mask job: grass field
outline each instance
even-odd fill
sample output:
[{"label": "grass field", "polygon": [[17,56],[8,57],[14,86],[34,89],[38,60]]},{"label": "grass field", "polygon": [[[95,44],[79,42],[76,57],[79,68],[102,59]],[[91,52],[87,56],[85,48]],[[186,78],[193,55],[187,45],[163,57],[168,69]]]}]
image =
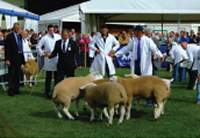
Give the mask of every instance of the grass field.
[{"label": "grass field", "polygon": [[[1,89],[0,92],[0,137],[200,137],[200,107],[196,103],[196,91],[190,91],[186,90],[188,79],[181,83],[178,82],[171,85],[171,95],[165,106],[165,115],[160,117],[157,121],[153,121],[153,107],[145,107],[146,102],[141,100],[140,104],[141,110],[137,112],[135,104],[131,109],[131,120],[124,120],[123,125],[117,125],[119,117],[115,115],[112,126],[107,126],[108,121],[105,117],[103,121],[97,120],[91,123],[89,122],[90,116],[89,106],[87,111],[83,111],[83,105],[85,101],[83,98],[80,102],[79,115],[74,121],[70,121],[66,116],[60,120],[54,112],[54,105],[52,101],[44,97],[45,86],[43,82],[37,85],[31,97],[28,96],[32,88],[27,88],[21,87],[20,89],[22,94],[14,97],[9,97],[6,92]],[[130,69],[125,68],[121,69],[119,67],[116,71],[118,76],[122,76],[130,73]],[[162,68],[159,72],[159,76],[165,78],[171,78],[172,74],[166,71]],[[85,67],[82,71],[76,70],[76,76],[83,76],[88,75],[89,69]],[[75,103],[71,103],[70,111],[72,115],[75,110]]]}]

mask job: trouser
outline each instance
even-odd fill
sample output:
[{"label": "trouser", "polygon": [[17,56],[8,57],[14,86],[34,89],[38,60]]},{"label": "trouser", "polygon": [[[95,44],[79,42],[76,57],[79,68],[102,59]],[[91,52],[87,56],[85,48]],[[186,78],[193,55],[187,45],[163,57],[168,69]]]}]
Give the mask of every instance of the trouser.
[{"label": "trouser", "polygon": [[193,89],[194,87],[197,76],[197,70],[189,70],[189,80],[188,89]]},{"label": "trouser", "polygon": [[174,80],[175,83],[177,81],[178,73],[179,75],[179,81],[183,82],[182,81],[184,80],[185,76],[185,68],[180,68],[180,63],[178,63],[174,66],[173,75],[174,76],[172,76]]},{"label": "trouser", "polygon": [[55,85],[56,85],[60,82],[65,78],[66,75],[67,79],[69,77],[74,77],[75,75],[74,74],[74,70],[67,70],[69,71],[61,70],[63,71],[58,70],[57,72],[56,81]]},{"label": "trouser", "polygon": [[106,73],[109,79],[110,78],[114,76],[109,74],[111,73],[110,72],[107,61],[106,61],[105,65],[106,63],[105,68],[106,66],[105,70],[106,68]]},{"label": "trouser", "polygon": [[153,76],[158,76],[158,72],[156,67],[153,65]]},{"label": "trouser", "polygon": [[54,85],[56,85],[56,78],[57,72],[55,71],[50,71],[46,71],[46,75],[45,86],[45,92],[46,94],[50,94],[51,90],[51,84],[52,76],[52,72],[54,73]]},{"label": "trouser", "polygon": [[135,62],[135,74],[139,76],[141,75],[141,73],[140,62],[136,61]]},{"label": "trouser", "polygon": [[18,91],[19,89],[20,83],[21,69],[23,57],[23,54],[19,54],[17,58],[19,58],[15,61],[17,61],[15,64],[15,65],[10,64],[12,65],[9,67],[8,68],[8,79],[9,77],[8,83],[9,87],[9,91]]},{"label": "trouser", "polygon": [[44,62],[44,57],[43,56],[39,56],[38,59],[39,70],[41,70],[44,64],[44,63],[43,60]]},{"label": "trouser", "polygon": [[[83,52],[81,52],[81,65],[84,66],[85,64],[85,53]],[[90,62],[88,58],[88,52],[86,52],[86,66],[89,67],[89,64]]]},{"label": "trouser", "polygon": [[197,102],[200,102],[200,82],[198,80],[197,89]]}]

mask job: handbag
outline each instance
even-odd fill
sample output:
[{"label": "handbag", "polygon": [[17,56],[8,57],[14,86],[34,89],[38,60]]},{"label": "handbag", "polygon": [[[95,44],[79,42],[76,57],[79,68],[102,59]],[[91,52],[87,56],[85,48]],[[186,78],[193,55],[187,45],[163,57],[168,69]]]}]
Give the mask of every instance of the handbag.
[{"label": "handbag", "polygon": [[187,68],[188,64],[187,60],[183,60],[180,64],[180,67],[183,68]]}]

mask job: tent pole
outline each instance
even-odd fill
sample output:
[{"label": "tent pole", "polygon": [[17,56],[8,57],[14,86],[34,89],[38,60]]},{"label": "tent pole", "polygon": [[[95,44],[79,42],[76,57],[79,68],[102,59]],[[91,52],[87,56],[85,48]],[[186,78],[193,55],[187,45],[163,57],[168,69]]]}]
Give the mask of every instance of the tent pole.
[{"label": "tent pole", "polygon": [[178,33],[180,30],[180,14],[178,14]]},{"label": "tent pole", "polygon": [[81,32],[82,34],[86,34],[86,30],[85,17],[85,13],[84,13],[81,11],[80,10],[81,14]]}]

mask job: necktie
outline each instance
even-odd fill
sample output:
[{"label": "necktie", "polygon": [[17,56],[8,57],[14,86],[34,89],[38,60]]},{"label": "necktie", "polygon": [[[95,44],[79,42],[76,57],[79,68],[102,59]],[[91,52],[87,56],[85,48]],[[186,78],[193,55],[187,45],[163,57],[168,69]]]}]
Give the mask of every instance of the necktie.
[{"label": "necktie", "polygon": [[141,52],[140,39],[138,39],[138,43],[137,52],[137,60],[140,61],[141,61]]},{"label": "necktie", "polygon": [[63,51],[65,54],[65,45],[66,41],[64,41],[63,44]]},{"label": "necktie", "polygon": [[52,35],[52,38],[54,38],[54,35]]},{"label": "necktie", "polygon": [[18,46],[19,53],[22,53],[22,46],[19,34],[17,34],[17,38]]}]

